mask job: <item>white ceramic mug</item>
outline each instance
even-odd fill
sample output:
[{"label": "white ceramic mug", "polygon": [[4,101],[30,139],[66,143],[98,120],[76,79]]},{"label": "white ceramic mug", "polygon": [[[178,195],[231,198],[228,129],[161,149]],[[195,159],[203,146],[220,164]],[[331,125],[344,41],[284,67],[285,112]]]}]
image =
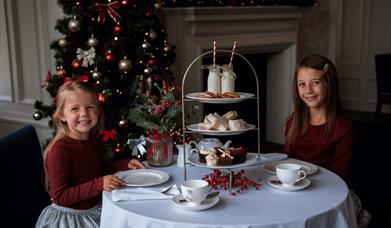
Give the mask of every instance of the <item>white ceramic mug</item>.
[{"label": "white ceramic mug", "polygon": [[278,164],[276,167],[276,172],[278,179],[282,182],[283,186],[291,187],[293,186],[299,181],[305,178],[306,178],[306,174],[304,170],[302,170],[300,165],[291,163],[281,163],[283,164]]},{"label": "white ceramic mug", "polygon": [[191,204],[189,205],[196,206],[201,205],[202,201],[204,201],[209,191],[209,185],[207,181],[201,180],[187,180],[181,184],[181,190],[183,197]]}]

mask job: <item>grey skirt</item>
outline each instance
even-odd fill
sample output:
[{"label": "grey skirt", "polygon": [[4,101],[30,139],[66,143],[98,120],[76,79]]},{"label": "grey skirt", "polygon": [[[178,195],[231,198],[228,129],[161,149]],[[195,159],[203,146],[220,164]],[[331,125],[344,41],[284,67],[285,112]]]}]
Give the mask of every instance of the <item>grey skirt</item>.
[{"label": "grey skirt", "polygon": [[82,228],[86,227],[91,228],[99,228],[100,224],[101,208],[101,204],[98,205],[90,209],[84,210],[80,210],[59,206],[53,203],[45,208],[42,212],[38,219],[35,228],[68,228],[70,227],[75,228],[79,227]]}]

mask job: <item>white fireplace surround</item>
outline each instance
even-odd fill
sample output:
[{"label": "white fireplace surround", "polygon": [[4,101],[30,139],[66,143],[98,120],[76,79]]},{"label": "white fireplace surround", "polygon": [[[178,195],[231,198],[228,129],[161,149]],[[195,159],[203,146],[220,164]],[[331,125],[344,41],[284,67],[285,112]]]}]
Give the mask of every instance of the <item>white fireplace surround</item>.
[{"label": "white fireplace surround", "polygon": [[[217,42],[217,49],[231,50],[234,40],[237,40],[237,52],[243,54],[268,53],[267,64],[267,86],[266,139],[273,142],[284,143],[284,136],[283,132],[284,122],[293,109],[293,105],[291,93],[291,82],[297,60],[298,21],[302,15],[300,8],[275,6],[276,7],[223,7],[201,8],[165,8],[162,12],[162,22],[166,26],[169,43],[176,46],[176,62],[172,70],[180,82],[186,70],[193,60],[203,53],[212,49],[213,41]],[[202,78],[189,76],[186,81],[186,85],[192,85],[191,90],[202,91]],[[201,62],[193,69],[200,69]],[[239,72],[235,72],[239,77],[243,77]]]}]

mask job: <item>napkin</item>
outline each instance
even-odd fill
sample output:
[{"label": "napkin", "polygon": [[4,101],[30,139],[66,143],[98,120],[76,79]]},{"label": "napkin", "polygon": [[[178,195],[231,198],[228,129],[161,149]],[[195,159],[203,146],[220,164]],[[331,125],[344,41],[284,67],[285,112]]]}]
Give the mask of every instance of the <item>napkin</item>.
[{"label": "napkin", "polygon": [[[124,188],[112,191],[112,198],[114,202],[123,201],[151,200],[170,199],[175,195],[176,195],[180,193],[175,184],[171,186],[159,188],[141,188],[143,187],[135,188]],[[170,187],[170,190],[169,190],[163,194],[162,192]]]},{"label": "napkin", "polygon": [[265,162],[278,161],[283,160],[288,158],[287,154],[283,153],[266,153],[264,154],[260,154],[261,161]]}]

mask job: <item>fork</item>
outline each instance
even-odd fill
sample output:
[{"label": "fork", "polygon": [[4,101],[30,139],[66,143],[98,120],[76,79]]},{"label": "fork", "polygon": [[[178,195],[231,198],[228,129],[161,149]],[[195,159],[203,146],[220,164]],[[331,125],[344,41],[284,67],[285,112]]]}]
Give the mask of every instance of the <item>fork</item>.
[{"label": "fork", "polygon": [[168,192],[172,187],[172,186],[173,185],[169,186],[161,191],[160,193],[164,194]]}]

